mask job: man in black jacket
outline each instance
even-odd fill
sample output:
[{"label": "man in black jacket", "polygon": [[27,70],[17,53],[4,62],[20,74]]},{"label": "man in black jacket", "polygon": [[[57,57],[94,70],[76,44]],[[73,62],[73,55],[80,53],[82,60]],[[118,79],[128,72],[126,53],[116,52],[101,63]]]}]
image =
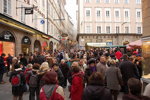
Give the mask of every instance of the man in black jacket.
[{"label": "man in black jacket", "polygon": [[3,84],[4,83],[3,79],[3,75],[5,71],[5,67],[4,58],[6,56],[3,52],[0,57],[0,84]]},{"label": "man in black jacket", "polygon": [[122,74],[122,78],[124,83],[124,91],[127,95],[129,91],[128,90],[127,82],[129,79],[135,77],[133,78],[138,78],[139,76],[138,72],[137,71],[136,67],[132,62],[128,60],[128,56],[127,55],[123,55],[123,60],[120,65],[120,69]]}]

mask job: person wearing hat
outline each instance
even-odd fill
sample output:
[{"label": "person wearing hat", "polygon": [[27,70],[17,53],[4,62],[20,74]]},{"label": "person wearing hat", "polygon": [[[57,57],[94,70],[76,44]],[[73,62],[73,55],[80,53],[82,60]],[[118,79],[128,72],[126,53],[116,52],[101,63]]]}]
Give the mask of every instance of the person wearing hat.
[{"label": "person wearing hat", "polygon": [[40,91],[40,97],[39,95],[40,99],[41,100],[65,100],[64,96],[64,92],[62,87],[58,85],[57,73],[54,71],[49,71],[43,76],[42,80],[46,81],[45,82],[45,83],[44,87],[43,85]]},{"label": "person wearing hat", "polygon": [[88,66],[85,70],[85,80],[87,83],[88,85],[88,80],[92,73],[96,72],[97,71],[96,66],[96,60],[93,58],[91,58],[88,62]]}]

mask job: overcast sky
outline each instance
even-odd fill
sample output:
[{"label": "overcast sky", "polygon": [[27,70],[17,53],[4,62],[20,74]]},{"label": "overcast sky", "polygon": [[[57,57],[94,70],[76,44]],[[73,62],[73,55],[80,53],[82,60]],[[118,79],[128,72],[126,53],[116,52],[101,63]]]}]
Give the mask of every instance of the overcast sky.
[{"label": "overcast sky", "polygon": [[76,17],[76,11],[77,9],[76,0],[66,0],[66,6],[65,7],[69,15],[71,16],[73,24],[77,25],[75,24],[77,24]]}]

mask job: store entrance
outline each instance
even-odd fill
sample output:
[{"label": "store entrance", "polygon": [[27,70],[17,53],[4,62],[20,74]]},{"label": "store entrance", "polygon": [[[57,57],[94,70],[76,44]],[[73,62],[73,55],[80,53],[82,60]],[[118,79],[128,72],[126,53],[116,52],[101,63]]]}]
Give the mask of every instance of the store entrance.
[{"label": "store entrance", "polygon": [[3,53],[7,54],[5,55],[11,54],[13,57],[15,54],[15,39],[13,35],[10,31],[2,31],[4,32],[0,33],[0,55]]},{"label": "store entrance", "polygon": [[36,40],[34,43],[34,51],[37,52],[41,52],[41,46],[40,41]]},{"label": "store entrance", "polygon": [[30,49],[31,41],[29,37],[25,36],[22,38],[22,53],[28,55],[29,55],[30,51]]}]

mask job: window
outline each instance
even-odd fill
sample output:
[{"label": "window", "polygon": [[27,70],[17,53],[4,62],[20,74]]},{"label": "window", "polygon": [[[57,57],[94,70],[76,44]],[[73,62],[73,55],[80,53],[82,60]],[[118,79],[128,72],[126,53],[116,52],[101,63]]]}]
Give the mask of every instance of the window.
[{"label": "window", "polygon": [[7,14],[11,15],[11,0],[4,0],[3,3],[4,7],[3,5],[3,11],[6,15]]},{"label": "window", "polygon": [[110,33],[110,26],[106,26],[106,33]]},{"label": "window", "polygon": [[125,0],[125,3],[128,4],[129,2],[129,0]]},{"label": "window", "polygon": [[101,26],[97,26],[97,33],[101,33]]},{"label": "window", "polygon": [[116,33],[120,33],[120,27],[118,26],[116,26]]},{"label": "window", "polygon": [[129,17],[129,12],[127,11],[125,11],[125,16],[126,18]]},{"label": "window", "polygon": [[129,33],[129,27],[125,27],[125,33]]},{"label": "window", "polygon": [[115,0],[115,3],[118,4],[119,2],[119,0]]},{"label": "window", "polygon": [[136,0],[136,4],[141,4],[141,0]]},{"label": "window", "polygon": [[110,17],[110,11],[107,10],[106,13],[106,17]]},{"label": "window", "polygon": [[115,17],[119,17],[119,11],[115,11]]},{"label": "window", "polygon": [[141,14],[139,10],[137,13],[137,17],[140,18],[141,16]]},{"label": "window", "polygon": [[90,16],[90,10],[86,10],[86,16]]},{"label": "window", "polygon": [[86,26],[86,33],[90,33],[91,31],[91,27],[90,26]]},{"label": "window", "polygon": [[105,0],[105,3],[109,3],[110,1],[109,0]]},{"label": "window", "polygon": [[89,0],[85,0],[85,3],[89,3],[91,1]]},{"label": "window", "polygon": [[138,34],[143,33],[141,31],[141,27],[137,27],[137,32]]},{"label": "window", "polygon": [[100,0],[96,0],[96,3],[100,3]]},{"label": "window", "polygon": [[100,17],[101,13],[101,11],[99,10],[97,10],[97,17]]}]

